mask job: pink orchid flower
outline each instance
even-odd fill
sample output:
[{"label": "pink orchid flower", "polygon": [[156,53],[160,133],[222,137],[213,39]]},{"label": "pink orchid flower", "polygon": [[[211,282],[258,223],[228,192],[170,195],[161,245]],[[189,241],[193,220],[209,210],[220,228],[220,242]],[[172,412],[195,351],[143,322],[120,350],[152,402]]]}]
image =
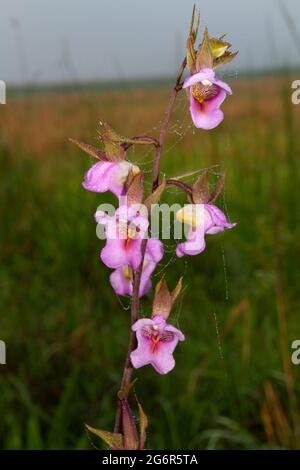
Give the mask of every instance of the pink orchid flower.
[{"label": "pink orchid flower", "polygon": [[229,223],[225,215],[219,208],[212,204],[190,204],[179,210],[176,215],[177,220],[189,225],[190,227],[187,237],[187,241],[177,245],[176,253],[179,258],[185,255],[197,255],[204,251],[206,246],[205,237],[206,234],[215,234],[222,232],[226,229],[230,229],[236,226],[236,223]]},{"label": "pink orchid flower", "polygon": [[124,160],[122,161],[100,161],[93,165],[86,173],[82,184],[84,188],[90,191],[102,193],[103,192],[110,191],[117,196],[119,196],[123,194],[125,184],[130,171],[132,172],[133,176],[137,175],[140,171],[138,167]]},{"label": "pink orchid flower", "polygon": [[135,368],[139,368],[149,364],[153,366],[156,371],[161,374],[166,374],[172,370],[175,366],[175,361],[173,357],[173,353],[179,340],[184,342],[185,338],[181,331],[171,325],[166,323],[166,321],[162,315],[156,315],[151,319],[141,319],[132,325],[132,330],[136,332],[138,347],[132,352],[130,357],[132,364]]},{"label": "pink orchid flower", "polygon": [[[152,288],[151,276],[156,267],[157,263],[162,259],[164,250],[162,242],[157,239],[149,239],[147,243],[140,283],[139,297],[143,296]],[[110,282],[117,295],[125,296],[126,295],[132,296],[133,292],[133,268],[128,264],[116,269],[110,276]]]},{"label": "pink orchid flower", "polygon": [[203,68],[202,70],[186,78],[183,85],[183,88],[188,88],[190,93],[190,111],[195,127],[210,130],[218,126],[224,118],[224,114],[220,107],[225,99],[227,94],[232,94],[232,91],[229,85],[222,81],[216,78],[214,70],[210,68]]},{"label": "pink orchid flower", "polygon": [[135,270],[141,263],[142,259],[141,246],[143,238],[147,237],[149,223],[147,218],[139,211],[139,205],[133,206],[129,206],[123,205],[117,209],[114,215],[110,216],[102,211],[96,211],[95,218],[97,222],[105,225],[106,245],[102,250],[100,256],[103,263],[110,268],[116,269],[128,265]]}]

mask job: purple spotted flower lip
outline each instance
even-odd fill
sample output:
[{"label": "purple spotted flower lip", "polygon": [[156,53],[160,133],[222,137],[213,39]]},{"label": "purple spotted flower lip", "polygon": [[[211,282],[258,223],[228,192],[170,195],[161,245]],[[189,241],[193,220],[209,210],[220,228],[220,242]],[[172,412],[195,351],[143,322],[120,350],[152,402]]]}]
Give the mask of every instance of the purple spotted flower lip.
[{"label": "purple spotted flower lip", "polygon": [[132,330],[136,332],[138,347],[132,352],[130,357],[133,367],[138,368],[151,364],[159,374],[166,374],[172,370],[175,366],[175,361],[173,357],[173,353],[179,340],[184,342],[185,338],[181,331],[177,329],[173,326],[167,323],[162,315],[156,315],[151,319],[141,319],[132,325]]},{"label": "purple spotted flower lip", "polygon": [[224,114],[220,107],[225,99],[227,94],[232,94],[232,91],[229,85],[217,78],[213,69],[209,68],[203,68],[202,70],[186,78],[184,82],[183,88],[188,88],[190,93],[190,109],[193,122],[196,127],[208,130],[214,129],[216,127],[221,123],[224,118]]},{"label": "purple spotted flower lip", "polygon": [[119,196],[123,194],[125,184],[130,171],[132,172],[133,176],[139,173],[140,171],[138,167],[126,161],[99,161],[90,168],[85,175],[84,180],[82,184],[84,188],[90,191],[100,193],[110,191],[117,196]]},{"label": "purple spotted flower lip", "polygon": [[224,213],[219,208],[212,204],[193,204],[185,206],[177,212],[176,216],[178,220],[191,226],[190,227],[187,237],[187,241],[184,242],[177,245],[176,253],[179,258],[185,255],[197,255],[204,251],[206,246],[205,237],[206,234],[216,234],[225,230],[226,229],[230,229],[236,226],[236,223],[229,223]]},{"label": "purple spotted flower lip", "polygon": [[[156,267],[157,263],[162,259],[164,250],[162,242],[157,239],[148,239],[141,277],[139,295],[141,297],[147,293],[151,288],[152,285],[151,280],[151,276]],[[116,269],[110,276],[110,281],[112,286],[117,294],[123,296],[127,295],[132,296],[133,292],[133,270],[131,265],[127,264]]]},{"label": "purple spotted flower lip", "polygon": [[102,250],[100,256],[103,263],[110,268],[116,269],[128,265],[133,269],[137,269],[141,262],[142,258],[141,247],[142,241],[147,235],[148,227],[149,223],[147,218],[142,215],[137,206],[129,206],[123,205],[117,209],[114,215],[110,216],[102,211],[97,211],[95,215],[95,220],[105,226],[106,244]]}]

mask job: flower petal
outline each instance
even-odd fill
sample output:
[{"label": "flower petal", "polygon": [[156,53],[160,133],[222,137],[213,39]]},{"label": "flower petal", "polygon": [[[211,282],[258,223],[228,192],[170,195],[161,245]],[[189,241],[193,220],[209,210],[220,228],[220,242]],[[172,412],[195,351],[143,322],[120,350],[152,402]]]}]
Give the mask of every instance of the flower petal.
[{"label": "flower petal", "polygon": [[100,256],[102,261],[107,267],[114,268],[118,268],[127,264],[129,264],[128,254],[124,247],[124,240],[112,239],[107,239],[105,247],[102,250]]},{"label": "flower petal", "polygon": [[222,81],[222,80],[216,78],[216,79],[213,80],[213,83],[219,87],[224,90],[230,95],[234,94],[231,88],[227,83]]},{"label": "flower petal", "polygon": [[110,282],[113,288],[117,295],[125,296],[126,295],[132,295],[133,286],[132,285],[132,280],[124,275],[124,267],[120,267],[115,270],[110,276]]},{"label": "flower petal", "polygon": [[200,227],[200,231],[197,227],[196,229],[191,229],[188,236],[186,241],[177,245],[176,252],[177,257],[181,257],[185,255],[195,256],[199,254],[205,250],[206,245],[204,235],[205,235],[204,231]]},{"label": "flower petal", "polygon": [[115,169],[117,163],[108,162],[104,162],[100,161],[93,165],[86,173],[82,184],[84,188],[90,191],[95,192],[106,192],[109,188],[111,175],[111,171]]},{"label": "flower petal", "polygon": [[204,80],[208,80],[214,83],[215,79],[215,74],[213,70],[208,68],[204,68],[199,72],[187,77],[184,81],[183,88],[187,88],[192,86]]},{"label": "flower petal", "polygon": [[142,240],[140,239],[132,239],[127,243],[127,247],[126,249],[128,262],[132,267],[135,270],[139,267],[142,261],[142,249],[141,251]]},{"label": "flower petal", "polygon": [[145,326],[152,326],[154,325],[154,321],[152,319],[148,318],[144,318],[136,321],[131,327],[132,331],[137,331],[144,327]]},{"label": "flower petal", "polygon": [[163,354],[158,358],[152,359],[151,363],[154,368],[159,374],[164,375],[168,373],[172,370],[174,369],[176,363],[174,357],[170,354]]},{"label": "flower petal", "polygon": [[131,352],[130,356],[131,362],[134,368],[140,368],[146,365],[150,364],[152,359],[151,354],[148,349],[141,346],[141,347],[138,348]]},{"label": "flower petal", "polygon": [[165,328],[165,331],[169,331],[175,334],[180,342],[185,340],[185,337],[181,331],[172,325],[168,324]]},{"label": "flower petal", "polygon": [[[173,355],[174,350],[179,340],[184,341],[184,335],[177,329],[171,325],[166,324],[165,319],[160,315],[156,315],[153,320],[147,319],[140,319],[132,326],[132,330],[136,332],[138,347],[130,354],[132,364],[136,369],[146,365],[151,364],[158,373],[162,374],[166,374],[174,368],[175,362]],[[142,331],[146,329],[146,334]],[[167,336],[165,332],[170,332]]]},{"label": "flower petal", "polygon": [[158,263],[162,258],[164,253],[164,249],[163,244],[159,239],[151,238],[150,238],[147,243],[146,251],[146,255],[150,258],[156,263]]},{"label": "flower petal", "polygon": [[223,111],[218,108],[222,103],[226,97],[226,92],[220,89],[219,93],[214,97],[201,103],[197,102],[190,92],[190,110],[192,118],[194,124],[197,128],[201,128],[206,130],[210,130],[215,128],[223,121],[224,117]]},{"label": "flower petal", "polygon": [[216,206],[212,204],[206,204],[206,209],[211,215],[213,223],[213,226],[209,228],[206,232],[208,234],[216,234],[220,232],[224,231],[224,229],[229,229],[233,228],[238,224],[234,223],[230,223],[228,222],[225,214]]}]

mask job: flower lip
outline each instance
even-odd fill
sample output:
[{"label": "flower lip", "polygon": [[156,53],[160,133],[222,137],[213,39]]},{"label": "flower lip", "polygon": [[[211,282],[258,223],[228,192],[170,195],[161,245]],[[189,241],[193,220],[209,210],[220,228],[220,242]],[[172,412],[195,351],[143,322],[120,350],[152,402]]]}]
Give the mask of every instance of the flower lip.
[{"label": "flower lip", "polygon": [[165,329],[159,326],[159,325],[154,323],[153,325],[146,325],[142,327],[141,332],[144,338],[148,340],[150,340],[151,344],[150,343],[151,352],[155,355],[158,351],[160,344],[167,342],[173,341],[174,339],[175,334],[173,332],[164,330]]},{"label": "flower lip", "polygon": [[151,364],[158,373],[162,374],[166,374],[172,370],[175,366],[175,361],[173,357],[173,353],[177,345],[178,341],[183,341],[185,338],[181,331],[171,325],[167,324],[162,315],[155,315],[152,319],[146,318],[138,320],[132,327],[132,330],[136,332],[138,344],[138,347],[132,352],[130,357],[132,363],[135,368],[139,368],[149,364]]}]

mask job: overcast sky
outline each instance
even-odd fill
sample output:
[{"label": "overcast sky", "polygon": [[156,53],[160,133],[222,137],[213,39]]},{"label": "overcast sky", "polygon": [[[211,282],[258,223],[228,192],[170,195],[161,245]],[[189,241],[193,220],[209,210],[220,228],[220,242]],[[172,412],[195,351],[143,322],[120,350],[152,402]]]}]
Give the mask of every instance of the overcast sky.
[{"label": "overcast sky", "polygon": [[[0,79],[13,83],[28,80],[40,82],[74,79],[97,79],[106,80],[112,78],[128,79],[134,77],[151,77],[169,75],[175,72],[182,57],[192,8],[194,0],[0,0],[1,11],[0,20]],[[208,25],[210,34],[217,35],[228,33],[227,38],[240,53],[232,68],[236,72],[249,68],[272,67],[278,65],[300,64],[300,52],[296,47],[280,11],[277,0],[199,0],[198,5],[201,9],[202,22]],[[300,0],[281,0],[288,9],[300,32]]]}]

